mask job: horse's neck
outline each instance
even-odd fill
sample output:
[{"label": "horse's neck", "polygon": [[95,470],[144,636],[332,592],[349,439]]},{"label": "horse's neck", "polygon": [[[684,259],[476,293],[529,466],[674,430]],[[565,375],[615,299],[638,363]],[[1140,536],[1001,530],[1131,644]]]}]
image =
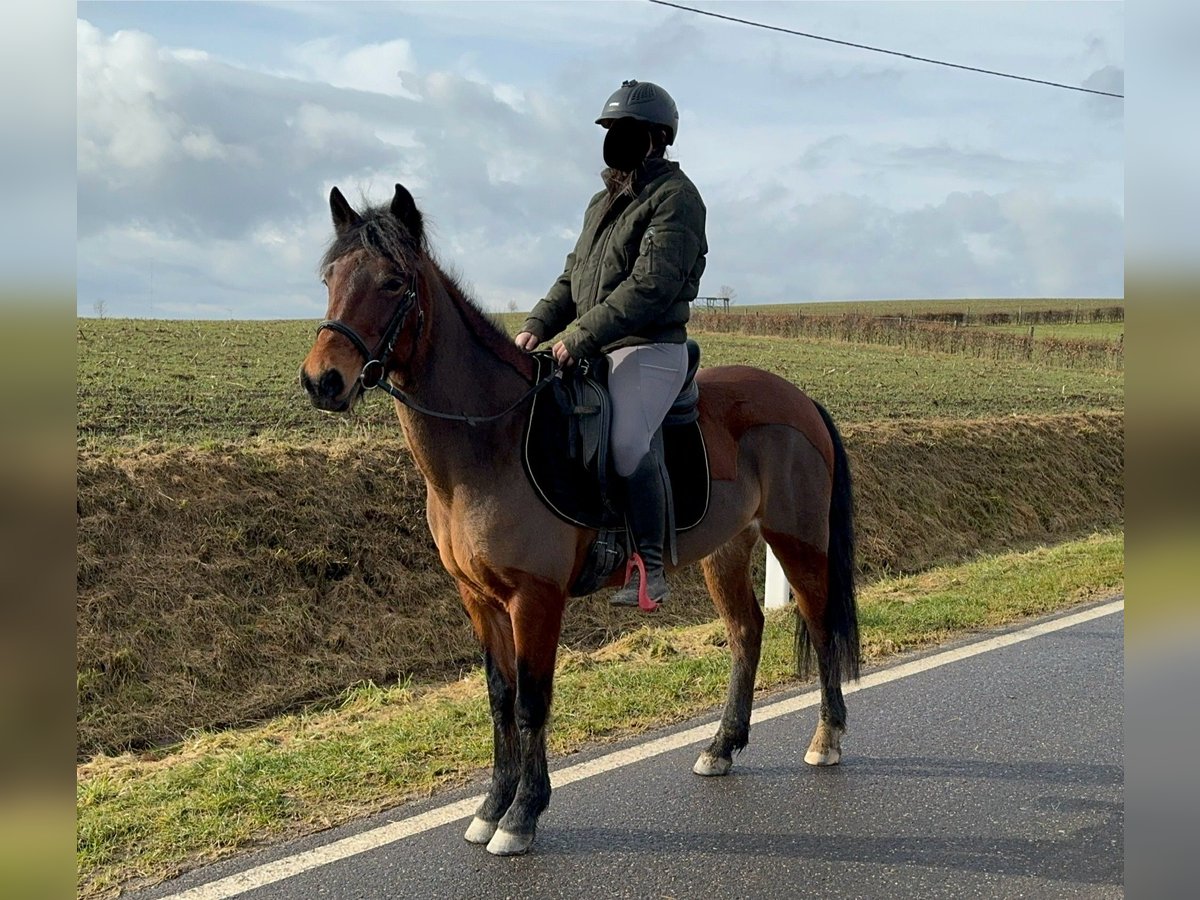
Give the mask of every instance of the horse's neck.
[{"label": "horse's neck", "polygon": [[[458,303],[435,284],[432,288],[423,350],[405,392],[418,404],[439,412],[485,417],[500,412],[518,400],[531,383],[475,335]],[[397,403],[399,417],[411,450],[423,475],[438,491],[450,496],[455,488],[480,482],[492,485],[515,474],[506,470],[521,468],[517,454],[524,418],[529,411],[525,405],[496,421],[471,425],[430,416]]]}]

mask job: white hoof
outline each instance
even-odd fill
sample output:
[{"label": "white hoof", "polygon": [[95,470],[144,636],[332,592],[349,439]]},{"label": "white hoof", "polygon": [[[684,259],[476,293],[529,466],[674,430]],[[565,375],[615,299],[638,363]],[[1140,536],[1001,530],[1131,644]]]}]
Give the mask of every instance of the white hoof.
[{"label": "white hoof", "polygon": [[732,760],[712,756],[707,753],[701,753],[693,767],[693,773],[702,776],[724,776],[730,772],[732,765]]},{"label": "white hoof", "polygon": [[490,854],[498,856],[507,856],[518,855],[526,853],[532,845],[534,838],[532,834],[524,835],[511,832],[498,828],[487,845],[487,850]]},{"label": "white hoof", "polygon": [[840,750],[835,749],[831,749],[824,751],[810,750],[805,753],[804,761],[808,764],[815,766],[830,766],[838,764],[840,760]]},{"label": "white hoof", "polygon": [[497,823],[489,822],[478,817],[474,817],[463,838],[468,842],[474,844],[486,844],[491,840],[497,829]]}]

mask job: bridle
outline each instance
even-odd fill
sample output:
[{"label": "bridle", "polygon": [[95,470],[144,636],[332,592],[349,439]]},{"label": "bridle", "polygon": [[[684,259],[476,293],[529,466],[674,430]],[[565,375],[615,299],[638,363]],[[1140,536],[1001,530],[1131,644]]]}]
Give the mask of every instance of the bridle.
[{"label": "bridle", "polygon": [[374,352],[368,350],[366,343],[353,328],[336,319],[328,319],[318,325],[317,334],[326,329],[334,331],[349,339],[366,361],[356,380],[363,390],[369,390],[386,384],[386,363],[393,351],[404,321],[415,305],[418,314],[416,334],[419,336],[424,326],[424,318],[417,299],[417,275],[414,271],[409,281],[407,288],[402,295]]},{"label": "bridle", "polygon": [[497,420],[507,415],[549,384],[556,375],[552,372],[535,383],[518,400],[499,413],[486,416],[445,413],[428,409],[392,385],[388,379],[387,363],[393,352],[404,323],[415,306],[418,313],[414,341],[422,333],[424,326],[424,315],[419,303],[417,273],[413,271],[405,292],[401,296],[384,332],[374,351],[369,350],[366,343],[353,328],[336,319],[327,319],[318,325],[317,334],[327,329],[346,337],[358,351],[365,361],[356,381],[362,391],[380,388],[409,408],[428,416],[465,423],[472,426]]}]

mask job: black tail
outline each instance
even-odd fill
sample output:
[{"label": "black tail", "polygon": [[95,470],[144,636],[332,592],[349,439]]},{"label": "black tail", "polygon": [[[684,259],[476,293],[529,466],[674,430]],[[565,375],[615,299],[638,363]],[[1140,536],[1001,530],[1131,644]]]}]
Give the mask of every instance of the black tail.
[{"label": "black tail", "polygon": [[[829,432],[834,447],[834,481],[830,507],[828,562],[828,592],[825,625],[832,642],[829,679],[834,683],[859,677],[861,654],[856,602],[855,575],[856,570],[853,498],[850,468],[840,434],[828,412],[817,402],[817,408]],[[806,622],[797,610],[796,640],[796,661],[801,676],[806,676],[810,669],[812,654],[811,641]]]}]

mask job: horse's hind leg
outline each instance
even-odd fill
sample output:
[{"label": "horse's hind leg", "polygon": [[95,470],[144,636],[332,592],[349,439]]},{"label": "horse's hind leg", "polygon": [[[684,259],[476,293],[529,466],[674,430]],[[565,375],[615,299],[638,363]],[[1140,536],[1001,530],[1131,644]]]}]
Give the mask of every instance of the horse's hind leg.
[{"label": "horse's hind leg", "polygon": [[494,835],[499,821],[511,804],[520,780],[520,740],[515,716],[516,682],[515,652],[511,625],[507,613],[491,605],[470,589],[460,585],[460,592],[484,650],[484,661],[494,733],[494,754],[492,776],[488,791],[464,836],[469,843],[487,844]]},{"label": "horse's hind leg", "polygon": [[717,733],[709,747],[699,756],[692,770],[697,774],[708,776],[727,774],[731,768],[733,752],[743,749],[748,742],[755,677],[760,656],[764,617],[754,592],[750,574],[750,559],[758,538],[758,527],[750,526],[701,562],[708,589],[726,627],[732,658],[732,668],[726,707]]},{"label": "horse's hind leg", "polygon": [[810,545],[789,536],[764,529],[763,534],[782,566],[796,598],[797,608],[797,665],[801,676],[808,675],[809,653],[816,652],[821,690],[821,701],[818,725],[805,756],[805,763],[821,766],[838,764],[841,754],[841,739],[846,729],[846,710],[841,684],[843,675],[840,655],[835,645],[833,633],[828,626],[829,581],[827,556]]}]

